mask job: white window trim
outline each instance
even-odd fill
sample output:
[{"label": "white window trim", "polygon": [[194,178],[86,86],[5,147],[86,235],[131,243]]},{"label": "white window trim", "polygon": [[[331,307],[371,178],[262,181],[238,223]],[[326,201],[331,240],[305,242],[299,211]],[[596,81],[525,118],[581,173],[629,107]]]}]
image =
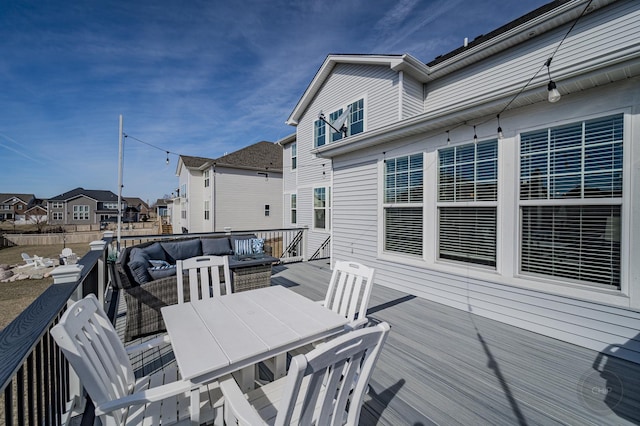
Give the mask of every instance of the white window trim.
[{"label": "white window trim", "polygon": [[[598,301],[613,303],[619,305],[621,297],[627,300],[630,294],[629,280],[630,268],[630,238],[621,238],[620,245],[620,289],[605,288],[585,283],[566,281],[559,277],[542,276],[525,273],[520,273],[520,255],[522,248],[522,242],[520,236],[520,206],[531,205],[557,205],[557,201],[520,200],[520,160],[521,134],[590,120],[623,113],[623,190],[620,202],[621,206],[621,235],[630,235],[631,209],[631,202],[626,200],[631,200],[631,171],[633,166],[632,139],[632,134],[631,130],[633,122],[630,108],[624,108],[573,117],[549,123],[543,123],[533,127],[518,129],[514,139],[515,151],[515,178],[518,182],[515,192],[514,201],[514,214],[516,218],[516,231],[514,235],[517,242],[513,263],[515,284],[535,290],[557,293],[571,297],[583,297],[591,301],[596,296]],[[588,205],[612,205],[617,204],[608,199],[588,198]],[[568,205],[585,205],[584,199],[567,199],[562,203]],[[537,282],[534,287],[526,282]]]},{"label": "white window trim", "polygon": [[[332,219],[331,215],[332,209],[332,205],[331,201],[332,193],[331,186],[327,185],[312,186],[311,206],[312,210],[311,229],[318,232],[322,232],[326,233],[331,232],[332,226]],[[315,194],[315,189],[325,188],[325,224],[329,225],[324,228],[319,228],[315,226],[315,214],[316,208],[314,204]]]},{"label": "white window trim", "polygon": [[[292,225],[297,225],[298,223],[298,210],[299,212],[298,203],[298,197],[297,192],[293,193],[290,193],[289,196],[289,204],[288,202],[289,208],[289,224]],[[292,213],[294,209],[296,212],[296,222],[294,222],[290,219],[292,219]],[[295,210],[292,206],[292,197],[295,196],[296,200],[296,205]]]}]

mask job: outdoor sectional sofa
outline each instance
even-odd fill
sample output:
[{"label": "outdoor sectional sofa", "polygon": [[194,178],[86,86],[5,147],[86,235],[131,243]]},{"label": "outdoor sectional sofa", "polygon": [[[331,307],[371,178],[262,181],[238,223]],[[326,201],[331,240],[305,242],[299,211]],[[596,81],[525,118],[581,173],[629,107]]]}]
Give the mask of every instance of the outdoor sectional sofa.
[{"label": "outdoor sectional sofa", "polygon": [[[233,292],[243,291],[270,285],[271,269],[272,261],[278,260],[270,257],[272,249],[254,235],[233,235],[231,236],[188,238],[152,241],[123,249],[116,263],[114,276],[117,286],[124,294],[127,307],[126,318],[125,341],[130,341],[137,338],[165,331],[165,327],[160,308],[177,303],[177,281],[175,271],[175,261],[203,255],[231,256]],[[256,251],[260,252],[261,247],[265,256],[254,259],[248,256],[247,261],[239,262],[236,255]],[[189,300],[188,291],[185,291],[185,300]]]}]

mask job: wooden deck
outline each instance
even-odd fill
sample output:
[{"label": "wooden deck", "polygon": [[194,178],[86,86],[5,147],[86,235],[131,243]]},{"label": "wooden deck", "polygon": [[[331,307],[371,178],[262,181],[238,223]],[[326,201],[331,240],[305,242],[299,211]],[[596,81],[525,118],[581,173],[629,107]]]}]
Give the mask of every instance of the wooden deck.
[{"label": "wooden deck", "polygon": [[[640,365],[635,364],[589,350],[425,300],[381,286],[375,285],[367,313],[373,321],[388,321],[392,329],[371,381],[371,392],[362,411],[361,425],[395,425],[533,425],[568,424],[573,425],[640,424]],[[271,285],[283,285],[314,300],[323,299],[331,272],[327,260],[275,266]],[[163,363],[174,362],[170,347],[133,358],[134,365],[140,374],[162,367]],[[124,317],[120,316],[117,326],[122,328]]]}]

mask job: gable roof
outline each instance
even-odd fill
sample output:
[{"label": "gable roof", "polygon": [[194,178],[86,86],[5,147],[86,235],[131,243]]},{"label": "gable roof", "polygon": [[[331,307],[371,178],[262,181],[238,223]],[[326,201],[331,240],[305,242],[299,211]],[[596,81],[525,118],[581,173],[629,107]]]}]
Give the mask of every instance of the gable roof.
[{"label": "gable roof", "polygon": [[87,190],[83,188],[79,187],[64,193],[51,198],[47,201],[67,201],[71,199],[76,198],[80,196],[85,196],[89,198],[93,199],[99,202],[117,202],[118,198],[117,195],[110,191],[104,190]]},{"label": "gable roof", "polygon": [[27,204],[32,200],[35,198],[34,194],[30,194],[8,193],[0,193],[0,203],[4,203],[15,198],[19,199],[23,202]]},{"label": "gable roof", "polygon": [[200,169],[208,167],[211,163],[216,160],[208,158],[194,156],[180,155],[180,159],[186,168],[191,168]]},{"label": "gable roof", "polygon": [[145,201],[138,197],[122,197],[128,206],[140,206],[143,208],[149,209],[148,205]]},{"label": "gable roof", "polygon": [[215,159],[213,164],[219,166],[246,169],[266,170],[282,172],[282,146],[276,143],[262,141]]},{"label": "gable roof", "polygon": [[419,81],[423,82],[427,81],[428,75],[428,67],[414,57],[408,54],[396,55],[357,55],[329,54],[326,58],[285,123],[291,125],[297,125],[299,120],[336,65],[341,63],[367,65],[379,65],[388,66],[396,72],[403,71],[411,75]]}]

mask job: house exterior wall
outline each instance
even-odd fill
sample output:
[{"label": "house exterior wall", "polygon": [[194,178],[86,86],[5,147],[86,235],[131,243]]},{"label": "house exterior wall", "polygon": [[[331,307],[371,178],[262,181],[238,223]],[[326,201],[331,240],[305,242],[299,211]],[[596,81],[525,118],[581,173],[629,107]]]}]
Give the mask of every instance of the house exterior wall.
[{"label": "house exterior wall", "polygon": [[[572,24],[568,23],[538,36],[529,42],[520,44],[461,70],[439,78],[427,84],[427,95],[425,99],[424,112],[444,112],[498,99],[508,93],[516,93],[532,76],[532,71],[542,67]],[[594,13],[585,15],[576,25],[563,43],[559,52],[554,58],[550,67],[552,79],[560,75],[568,79],[574,76],[584,75],[599,64],[608,61],[612,56],[623,57],[625,52],[634,53],[637,49],[637,41],[640,36],[640,11],[636,1],[618,1]],[[531,86],[541,85],[545,87],[548,80],[547,70],[545,66],[531,82]],[[600,76],[601,85],[610,81],[604,76]],[[575,87],[573,91],[579,91],[581,87]]]},{"label": "house exterior wall", "polygon": [[182,233],[182,228],[190,229],[190,215],[188,211],[189,206],[187,200],[189,192],[191,189],[191,174],[189,169],[183,165],[179,173],[178,180],[178,185],[179,193],[174,202],[172,213],[172,227],[174,233]]},{"label": "house exterior wall", "polygon": [[[282,191],[283,196],[282,203],[283,208],[282,223],[283,227],[293,227],[298,226],[296,217],[296,223],[292,222],[291,211],[291,195],[295,194],[297,198],[298,178],[299,160],[296,160],[297,164],[295,169],[292,168],[292,143],[283,145],[283,168]],[[302,172],[304,174],[304,168]]]},{"label": "house exterior wall", "polygon": [[[290,198],[291,193],[297,193],[297,226],[310,228],[307,237],[307,253],[311,256],[331,235],[331,218],[327,229],[315,229],[314,224],[314,188],[332,188],[332,165],[330,160],[317,158],[311,152],[314,148],[314,123],[318,118],[318,112],[323,111],[327,117],[332,112],[362,98],[364,99],[364,126],[365,132],[400,120],[400,103],[399,74],[385,65],[365,65],[337,64],[317,95],[303,114],[297,126],[297,172],[287,172],[285,166],[285,179],[284,188],[285,198]],[[405,89],[412,94],[416,92],[414,79],[406,78]],[[417,101],[407,101],[406,113],[415,111]],[[290,163],[290,143],[284,150],[284,164]],[[285,226],[291,225],[289,220],[290,212],[285,210]]]},{"label": "house exterior wall", "polygon": [[[438,218],[437,214],[438,148],[472,143],[473,130],[467,125],[451,130],[449,143],[444,128],[334,157],[334,188],[332,261],[352,258],[376,269],[376,283],[410,293],[440,303],[599,351],[625,346],[617,352],[618,356],[640,363],[640,267],[635,260],[640,244],[640,227],[638,222],[640,207],[640,188],[634,183],[640,181],[640,153],[637,142],[640,126],[640,76],[564,97],[556,104],[542,102],[511,110],[508,117],[501,123],[506,137],[498,142],[498,205],[497,264],[495,268],[438,259]],[[536,276],[519,272],[520,237],[518,188],[520,180],[519,163],[520,135],[525,132],[616,114],[624,113],[624,158],[621,237],[621,289],[605,288],[562,279]],[[383,248],[383,165],[386,158],[422,153],[424,160],[423,255],[419,258],[386,252]],[[477,129],[480,141],[495,137],[494,121]]]},{"label": "house exterior wall", "polygon": [[424,93],[423,84],[408,74],[403,72],[402,77],[402,110],[399,118],[404,119],[409,118],[422,113],[424,106]]},{"label": "house exterior wall", "polygon": [[[222,167],[217,166],[211,175],[213,198],[211,216],[212,231],[225,231],[225,227],[234,230],[271,229],[281,227],[283,214],[282,203],[282,173],[268,172],[268,177],[261,175],[256,171]],[[265,205],[269,205],[269,215],[265,216]]]},{"label": "house exterior wall", "polygon": [[[65,202],[64,216],[66,219],[63,224],[79,225],[88,224],[95,224],[99,223],[99,219],[96,214],[96,211],[99,203],[95,200],[85,196],[81,196]],[[74,206],[88,206],[89,212],[88,219],[74,219]]]}]

